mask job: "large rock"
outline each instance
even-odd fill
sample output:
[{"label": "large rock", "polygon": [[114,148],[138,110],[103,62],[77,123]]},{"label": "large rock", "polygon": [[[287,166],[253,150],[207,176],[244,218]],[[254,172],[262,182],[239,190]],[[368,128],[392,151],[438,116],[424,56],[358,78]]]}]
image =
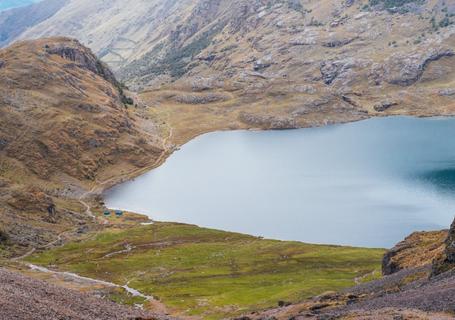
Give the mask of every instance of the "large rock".
[{"label": "large rock", "polygon": [[423,232],[416,232],[407,237],[386,253],[383,258],[382,269],[384,275],[389,275],[404,269],[414,268],[431,264],[436,259],[440,257],[443,253],[445,248],[445,244],[444,242],[448,233],[445,231]]},{"label": "large rock", "polygon": [[446,241],[446,255],[447,261],[451,263],[455,263],[455,218],[453,222],[449,231],[449,235]]},{"label": "large rock", "polygon": [[447,238],[445,242],[445,249],[443,255],[438,259],[434,261],[433,266],[433,275],[437,275],[447,271],[455,268],[455,218],[449,230]]}]

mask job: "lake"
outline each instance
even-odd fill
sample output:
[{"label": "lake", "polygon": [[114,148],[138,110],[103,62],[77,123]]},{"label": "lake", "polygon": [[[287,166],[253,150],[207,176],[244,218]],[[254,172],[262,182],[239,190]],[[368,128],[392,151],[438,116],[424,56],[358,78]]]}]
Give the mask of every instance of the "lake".
[{"label": "lake", "polygon": [[455,215],[455,118],[430,118],[390,117],[371,119],[353,123],[306,129],[278,131],[238,131],[209,133],[192,140],[175,153],[161,166],[134,180],[121,184],[106,192],[106,204],[112,208],[129,210],[146,214],[155,220],[184,222],[214,228],[285,240],[372,247],[390,247],[414,231],[447,228]]}]

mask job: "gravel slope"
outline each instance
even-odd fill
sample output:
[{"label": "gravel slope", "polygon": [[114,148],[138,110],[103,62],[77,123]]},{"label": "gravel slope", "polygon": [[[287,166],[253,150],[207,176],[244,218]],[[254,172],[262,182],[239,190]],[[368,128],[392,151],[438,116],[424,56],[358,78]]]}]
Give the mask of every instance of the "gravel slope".
[{"label": "gravel slope", "polygon": [[4,269],[0,269],[0,320],[10,320],[17,319],[24,320],[33,319],[48,320],[63,319],[67,320],[74,319],[82,319],[86,320],[93,319],[99,320],[134,319],[166,319],[166,317],[157,315],[139,310],[127,308],[91,295],[82,293],[48,284],[43,281],[33,279]]}]

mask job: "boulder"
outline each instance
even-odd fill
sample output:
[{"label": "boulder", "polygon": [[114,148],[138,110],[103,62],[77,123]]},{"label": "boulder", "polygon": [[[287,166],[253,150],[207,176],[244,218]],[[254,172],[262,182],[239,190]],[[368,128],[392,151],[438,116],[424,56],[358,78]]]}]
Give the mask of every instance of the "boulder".
[{"label": "boulder", "polygon": [[445,88],[447,89],[442,89],[437,93],[441,96],[451,96],[455,95],[455,88]]},{"label": "boulder", "polygon": [[432,277],[455,268],[455,218],[448,232],[448,235],[445,241],[445,249],[443,254],[437,259],[433,262],[432,271]]},{"label": "boulder", "polygon": [[398,105],[398,103],[397,102],[389,101],[383,101],[375,105],[374,106],[374,110],[378,112],[383,112],[392,107],[393,106]]},{"label": "boulder", "polygon": [[447,230],[442,231],[424,232],[416,232],[407,237],[386,253],[383,258],[382,265],[382,271],[384,275],[388,275],[393,274],[401,270],[431,265],[434,260],[439,258],[443,253],[445,249],[445,240],[447,237]]},{"label": "boulder", "polygon": [[254,64],[253,68],[255,71],[259,71],[267,68],[271,66],[273,62],[273,59],[271,55],[268,55],[264,57],[255,61]]},{"label": "boulder", "polygon": [[449,231],[449,233],[448,237],[446,241],[446,248],[445,252],[446,254],[446,258],[449,263],[455,263],[455,218],[454,220]]}]

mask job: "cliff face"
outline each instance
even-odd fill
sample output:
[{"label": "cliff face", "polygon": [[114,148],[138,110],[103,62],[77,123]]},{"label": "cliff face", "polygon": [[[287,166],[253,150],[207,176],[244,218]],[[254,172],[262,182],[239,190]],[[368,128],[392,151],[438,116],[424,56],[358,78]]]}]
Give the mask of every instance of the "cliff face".
[{"label": "cliff face", "polygon": [[[73,211],[84,212],[77,200],[86,190],[102,181],[104,172],[128,171],[143,167],[157,159],[162,153],[159,132],[153,132],[153,126],[147,131],[139,127],[136,115],[123,104],[121,90],[111,71],[95,57],[93,53],[76,41],[65,38],[53,38],[18,43],[0,51],[0,214],[3,229],[15,243],[45,243],[55,234],[69,225],[83,223],[88,217]],[[52,213],[51,205],[57,205],[57,214]]]}]

